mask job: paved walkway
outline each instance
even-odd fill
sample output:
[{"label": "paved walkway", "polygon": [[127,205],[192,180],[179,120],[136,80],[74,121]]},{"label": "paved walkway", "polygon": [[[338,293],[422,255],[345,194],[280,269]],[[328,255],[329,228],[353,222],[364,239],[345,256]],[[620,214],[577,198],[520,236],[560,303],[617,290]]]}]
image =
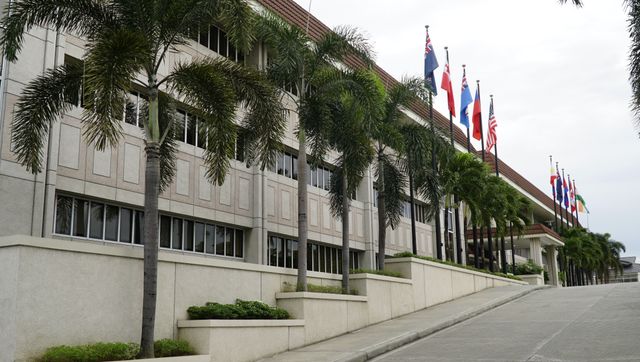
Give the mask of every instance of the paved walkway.
[{"label": "paved walkway", "polygon": [[[291,351],[280,354],[261,361],[268,362],[290,362],[299,361],[330,362],[365,361],[461,322],[534,291],[539,288],[527,286],[507,286],[488,289],[478,293],[391,320],[367,327],[347,334]],[[423,355],[419,360],[425,360]]]},{"label": "paved walkway", "polygon": [[608,285],[542,290],[500,307],[382,356],[374,361],[380,362],[417,361],[640,361],[640,282]]}]

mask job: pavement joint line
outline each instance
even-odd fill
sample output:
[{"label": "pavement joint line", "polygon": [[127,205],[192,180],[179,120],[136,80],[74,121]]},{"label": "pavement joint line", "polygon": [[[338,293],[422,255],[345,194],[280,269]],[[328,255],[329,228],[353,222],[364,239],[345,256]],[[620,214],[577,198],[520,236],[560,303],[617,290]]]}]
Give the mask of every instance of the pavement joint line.
[{"label": "pavement joint line", "polygon": [[460,323],[510,302],[521,298],[535,291],[550,288],[550,286],[535,286],[537,287],[528,288],[511,295],[494,300],[486,303],[477,308],[465,311],[452,318],[433,326],[420,330],[406,333],[392,338],[374,345],[353,352],[353,354],[334,361],[335,362],[364,362],[408,344],[424,338],[450,327]]}]

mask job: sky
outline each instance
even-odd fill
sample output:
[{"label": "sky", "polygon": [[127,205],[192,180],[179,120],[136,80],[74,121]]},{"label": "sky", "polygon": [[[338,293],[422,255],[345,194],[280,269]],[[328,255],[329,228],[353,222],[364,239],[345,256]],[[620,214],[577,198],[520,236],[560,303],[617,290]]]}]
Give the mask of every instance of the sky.
[{"label": "sky", "polygon": [[[591,231],[611,234],[613,239],[624,242],[627,247],[626,255],[640,256],[640,238],[636,236],[638,228],[635,209],[640,202],[640,189],[636,186],[640,179],[640,140],[630,107],[631,89],[628,80],[628,51],[630,42],[626,26],[626,14],[622,0],[586,0],[582,8],[552,0],[457,0],[453,1],[415,0],[312,0],[310,12],[328,26],[349,25],[357,27],[369,38],[376,52],[376,62],[398,80],[404,75],[423,76],[424,26],[429,25],[430,37],[441,65],[435,72],[439,86],[446,57],[444,47],[449,46],[451,72],[457,111],[459,107],[462,64],[466,64],[468,81],[475,94],[475,80],[480,80],[484,121],[488,119],[489,94],[494,95],[499,157],[540,189],[550,194],[549,175],[549,155],[573,178],[590,211],[588,226]],[[443,114],[447,114],[446,93],[440,90],[434,106]],[[307,10],[311,0],[294,0]],[[581,214],[580,222],[587,225],[587,214]]]}]

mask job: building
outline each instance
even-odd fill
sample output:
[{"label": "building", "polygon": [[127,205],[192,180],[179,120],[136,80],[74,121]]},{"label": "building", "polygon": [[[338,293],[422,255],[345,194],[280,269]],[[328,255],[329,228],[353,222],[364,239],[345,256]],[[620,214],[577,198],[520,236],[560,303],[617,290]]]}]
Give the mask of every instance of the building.
[{"label": "building", "polygon": [[[143,141],[137,114],[143,95],[133,91],[130,98],[134,107],[126,110],[123,141],[117,148],[100,152],[84,142],[80,123],[81,107],[74,108],[52,127],[47,172],[33,176],[17,163],[11,151],[11,112],[23,86],[45,69],[64,62],[78,61],[83,55],[83,40],[67,33],[56,38],[54,30],[39,29],[26,36],[24,50],[18,63],[4,63],[2,75],[2,132],[0,166],[2,213],[2,235],[20,234],[108,243],[141,245],[143,212]],[[226,181],[221,187],[211,185],[206,179],[201,159],[203,141],[198,138],[197,124],[187,112],[180,111],[185,121],[175,181],[160,197],[160,245],[162,249],[199,254],[273,266],[294,267],[297,259],[296,223],[297,141],[293,133],[297,121],[295,113],[291,114],[285,142],[286,149],[272,169],[264,172],[244,165],[240,144]],[[309,204],[309,265],[312,270],[334,273],[340,272],[340,221],[331,217],[327,195],[328,183],[333,167],[329,161],[310,173]],[[374,267],[377,235],[376,212],[372,172],[369,172],[357,190],[350,217],[352,267]],[[168,56],[165,74],[174,62],[201,56],[222,56],[260,68],[266,63],[267,51],[260,43],[251,54],[242,55],[230,46],[223,30],[212,27],[206,35]],[[506,164],[502,163],[501,172],[504,179],[530,199],[534,205],[532,220],[536,223],[546,223],[553,218],[552,200]],[[515,249],[541,264],[547,264],[543,255],[562,243],[545,230],[542,234],[517,240]],[[408,202],[400,227],[388,231],[387,254],[411,250],[410,207]],[[422,200],[416,200],[418,254],[434,256],[436,252],[433,222],[426,222],[421,211]],[[260,5],[278,14],[292,24],[302,26],[307,18],[306,11],[291,1],[260,0]],[[420,123],[427,123],[428,111],[424,104],[419,104],[406,112],[408,118]],[[312,15],[309,30],[312,37],[316,38],[329,29]],[[455,127],[456,148],[464,151],[467,141],[462,131]],[[376,66],[376,71],[387,85],[396,82],[388,73]],[[448,120],[436,111],[437,126],[448,127]],[[450,228],[442,233],[453,233],[453,222],[449,222]],[[346,65],[356,65],[358,61],[350,58]],[[493,164],[492,155],[487,155],[489,164]]]},{"label": "building", "polygon": [[635,255],[630,257],[620,257],[620,263],[623,269],[621,274],[619,271],[610,270],[609,277],[609,283],[639,282],[640,278],[640,263],[636,263],[636,259]]}]

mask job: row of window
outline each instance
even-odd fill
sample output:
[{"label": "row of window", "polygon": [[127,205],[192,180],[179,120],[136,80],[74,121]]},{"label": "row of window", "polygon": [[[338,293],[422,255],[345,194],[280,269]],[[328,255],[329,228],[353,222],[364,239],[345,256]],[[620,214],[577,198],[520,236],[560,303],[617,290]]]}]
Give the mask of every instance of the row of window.
[{"label": "row of window", "polygon": [[[55,234],[132,244],[144,244],[144,211],[61,195],[56,195]],[[244,230],[192,220],[161,215],[159,222],[159,243],[162,248],[238,258],[243,258],[244,252]]]},{"label": "row of window", "polygon": [[229,40],[227,33],[215,26],[211,26],[208,30],[201,31],[194,39],[204,46],[222,56],[226,57],[231,60],[240,63],[244,63],[244,55],[241,51],[237,50]]},{"label": "row of window", "polygon": [[[427,223],[427,216],[426,218],[427,213],[425,204],[414,200],[415,221],[423,223]],[[406,218],[411,218],[411,202],[408,200],[404,200],[403,203],[402,216]],[[373,203],[374,207],[378,207],[378,191],[376,186],[374,186],[373,193]]]},{"label": "row of window", "polygon": [[[342,248],[330,246],[308,242],[307,247],[307,270],[338,274],[342,274]],[[270,235],[267,247],[267,265],[289,268],[296,268],[298,264],[298,241],[277,236]],[[359,269],[359,252],[351,250],[349,255],[350,269]]]}]

